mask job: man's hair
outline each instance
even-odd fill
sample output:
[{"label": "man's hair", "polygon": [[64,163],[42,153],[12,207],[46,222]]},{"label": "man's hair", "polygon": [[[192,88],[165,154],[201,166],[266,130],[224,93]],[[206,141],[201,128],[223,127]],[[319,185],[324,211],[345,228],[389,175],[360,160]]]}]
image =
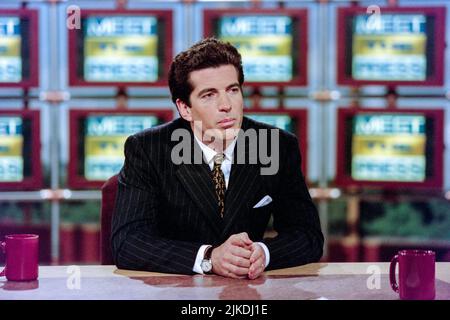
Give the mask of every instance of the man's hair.
[{"label": "man's hair", "polygon": [[241,56],[235,47],[229,43],[221,41],[215,38],[206,38],[195,44],[187,50],[180,53],[173,59],[169,71],[168,81],[173,103],[178,99],[190,106],[189,97],[194,88],[189,81],[189,74],[193,71],[209,68],[216,68],[225,65],[233,65],[238,73],[238,82],[242,86],[244,79]]}]

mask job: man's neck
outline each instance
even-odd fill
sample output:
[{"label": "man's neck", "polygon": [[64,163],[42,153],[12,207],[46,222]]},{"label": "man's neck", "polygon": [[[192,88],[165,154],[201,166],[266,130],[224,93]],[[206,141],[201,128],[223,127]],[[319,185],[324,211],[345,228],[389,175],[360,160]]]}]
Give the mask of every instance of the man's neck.
[{"label": "man's neck", "polygon": [[211,141],[199,140],[204,144],[218,153],[223,153],[230,144],[231,144],[232,140],[230,141],[223,140],[221,141]]}]

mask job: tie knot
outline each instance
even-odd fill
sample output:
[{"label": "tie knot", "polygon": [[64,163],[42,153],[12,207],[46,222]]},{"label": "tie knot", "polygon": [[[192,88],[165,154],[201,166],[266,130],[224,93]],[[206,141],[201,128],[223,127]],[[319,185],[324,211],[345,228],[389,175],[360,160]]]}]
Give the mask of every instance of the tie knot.
[{"label": "tie knot", "polygon": [[217,165],[221,165],[224,160],[224,154],[216,154],[213,158],[214,164]]}]

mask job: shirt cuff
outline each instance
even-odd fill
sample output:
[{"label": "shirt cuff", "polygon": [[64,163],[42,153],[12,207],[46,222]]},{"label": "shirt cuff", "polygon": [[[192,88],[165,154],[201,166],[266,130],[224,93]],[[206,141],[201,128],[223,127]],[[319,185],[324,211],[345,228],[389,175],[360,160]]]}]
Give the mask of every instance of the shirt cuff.
[{"label": "shirt cuff", "polygon": [[270,254],[268,248],[264,243],[260,242],[255,242],[261,246],[265,253],[265,267],[267,267],[269,265],[270,261]]},{"label": "shirt cuff", "polygon": [[197,253],[195,263],[193,267],[193,272],[200,274],[204,274],[203,270],[202,272],[201,264],[202,260],[203,260],[206,249],[210,247],[210,245],[202,245],[199,249]]}]

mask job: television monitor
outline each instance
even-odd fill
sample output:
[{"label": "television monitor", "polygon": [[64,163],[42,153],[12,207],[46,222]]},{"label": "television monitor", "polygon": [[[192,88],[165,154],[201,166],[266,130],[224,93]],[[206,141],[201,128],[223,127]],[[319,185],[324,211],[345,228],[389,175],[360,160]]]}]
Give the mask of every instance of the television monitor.
[{"label": "television monitor", "polygon": [[69,85],[76,86],[165,86],[167,81],[167,74],[172,57],[172,11],[168,10],[81,10],[81,28],[69,30]]},{"label": "television monitor", "polygon": [[36,10],[23,9],[17,10],[10,10],[0,9],[0,87],[22,87],[24,88],[38,86],[39,81],[38,76],[38,15]]},{"label": "television monitor", "polygon": [[75,109],[70,111],[70,155],[68,167],[69,172],[68,179],[68,185],[72,188],[99,188],[109,178],[119,172],[123,164],[124,158],[124,144],[128,136],[143,130],[172,120],[173,116],[173,110],[157,110],[153,109],[139,110],[111,110]]},{"label": "television monitor", "polygon": [[0,110],[0,190],[4,191],[15,190],[35,190],[41,188],[42,184],[42,173],[40,153],[41,142],[40,141],[40,114],[38,110]]},{"label": "television monitor", "polygon": [[275,10],[257,9],[227,9],[223,10],[217,9],[209,9],[204,11],[204,36],[214,36],[222,40],[227,41],[234,45],[242,55],[245,83],[249,85],[307,85],[307,58],[308,32],[307,13],[306,9],[279,9]]},{"label": "television monitor", "polygon": [[302,160],[302,171],[306,177],[307,171],[307,134],[308,126],[307,109],[278,110],[271,110],[257,109],[255,110],[245,110],[244,115],[254,120],[268,124],[289,132],[295,135],[298,139]]},{"label": "television monitor", "polygon": [[336,184],[344,186],[352,186],[392,188],[400,187],[405,188],[415,187],[434,188],[442,188],[443,182],[443,127],[444,111],[437,109],[374,109],[340,108],[338,112],[337,169]]},{"label": "television monitor", "polygon": [[338,64],[337,79],[338,84],[345,85],[385,85],[389,86],[402,85],[439,86],[443,85],[446,13],[446,7],[381,7],[380,15],[366,13],[367,7],[347,7],[338,9],[337,46],[337,60]]}]

